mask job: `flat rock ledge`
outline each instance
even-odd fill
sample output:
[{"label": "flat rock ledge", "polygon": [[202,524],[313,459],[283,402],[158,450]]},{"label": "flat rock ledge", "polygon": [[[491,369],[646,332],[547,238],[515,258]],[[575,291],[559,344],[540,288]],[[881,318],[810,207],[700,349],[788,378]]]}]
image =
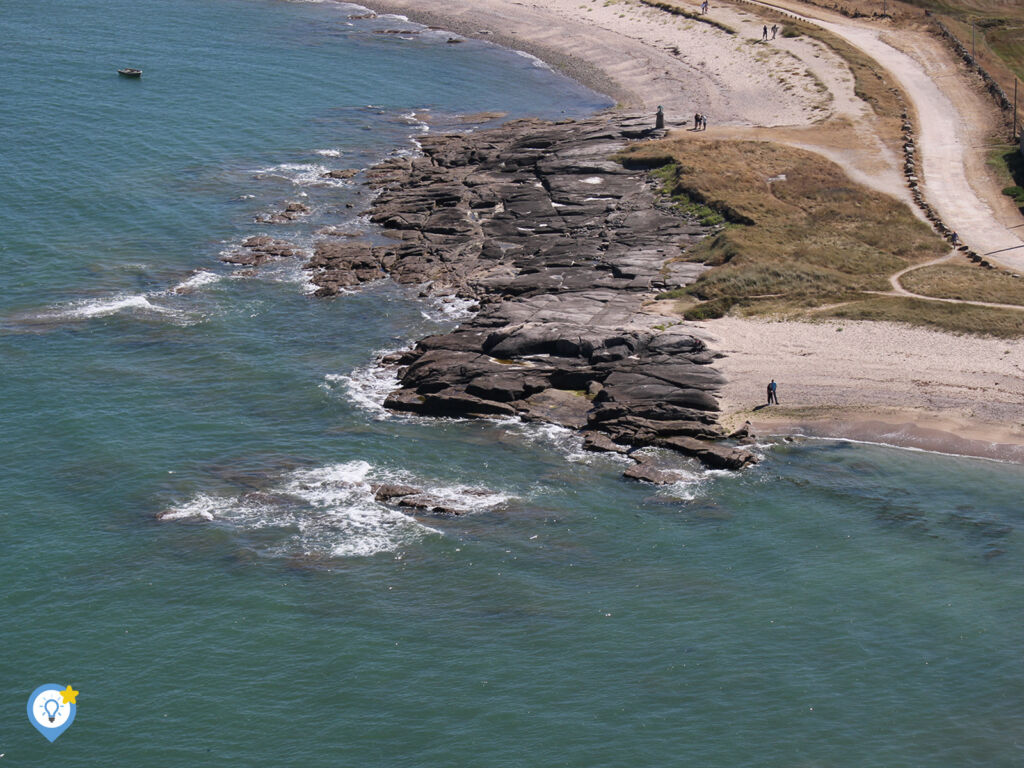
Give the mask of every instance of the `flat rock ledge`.
[{"label": "flat rock ledge", "polygon": [[448,417],[514,417],[557,424],[582,431],[588,450],[622,452],[645,446],[664,447],[695,458],[713,469],[739,469],[757,461],[754,454],[728,441],[717,423],[717,393],[725,380],[710,364],[718,357],[684,324],[664,325],[666,319],[642,311],[651,294],[692,283],[705,267],[680,258],[684,250],[707,233],[662,203],[646,173],[628,169],[611,159],[628,144],[658,134],[648,129],[650,118],[607,116],[556,123],[525,119],[476,133],[422,137],[423,157],[394,157],[367,171],[367,182],[381,188],[368,213],[394,243],[381,246],[355,241],[321,240],[307,265],[320,296],[332,296],[346,287],[388,276],[401,283],[421,284],[432,295],[454,295],[477,302],[476,314],[450,333],[424,338],[408,351],[387,356],[383,362],[397,367],[401,387],[387,398],[385,407],[397,411]]}]

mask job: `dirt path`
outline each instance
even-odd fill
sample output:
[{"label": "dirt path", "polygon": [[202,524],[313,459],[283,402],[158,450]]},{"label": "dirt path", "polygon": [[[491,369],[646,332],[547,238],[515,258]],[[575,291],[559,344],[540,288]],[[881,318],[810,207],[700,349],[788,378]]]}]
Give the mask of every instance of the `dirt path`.
[{"label": "dirt path", "polygon": [[757,5],[787,12],[838,35],[870,56],[893,75],[903,88],[917,113],[919,133],[917,147],[923,170],[923,190],[928,200],[949,227],[957,231],[964,242],[988,259],[1019,272],[1024,272],[1024,240],[1000,218],[985,199],[988,195],[976,188],[986,182],[973,149],[980,141],[976,125],[968,120],[972,106],[965,97],[963,86],[957,82],[957,69],[931,39],[921,33],[901,32],[899,47],[889,42],[889,33],[869,25],[816,10],[799,13],[782,4],[750,0]]}]

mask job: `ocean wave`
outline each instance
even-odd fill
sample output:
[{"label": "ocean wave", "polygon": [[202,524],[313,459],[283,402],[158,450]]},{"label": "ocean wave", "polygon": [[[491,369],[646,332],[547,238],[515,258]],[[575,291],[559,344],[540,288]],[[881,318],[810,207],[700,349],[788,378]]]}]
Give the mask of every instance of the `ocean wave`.
[{"label": "ocean wave", "polygon": [[223,496],[201,493],[156,515],[162,522],[191,520],[222,524],[245,531],[278,531],[282,534],[265,545],[269,554],[292,557],[297,552],[309,556],[360,557],[398,550],[440,532],[393,507],[376,501],[373,486],[382,483],[414,484],[433,500],[464,514],[492,509],[512,499],[510,494],[464,485],[453,485],[419,479],[411,472],[374,466],[364,460],[346,462],[293,471],[283,476],[279,484],[267,491]]},{"label": "ocean wave", "polygon": [[185,293],[194,291],[207,285],[211,285],[220,281],[223,277],[222,275],[204,270],[199,270],[192,275],[187,279],[177,284],[171,289],[171,293]]},{"label": "ocean wave", "polygon": [[342,389],[350,402],[373,416],[374,420],[383,420],[390,417],[391,413],[384,408],[383,404],[388,395],[400,387],[395,368],[377,364],[356,368],[349,374],[327,374],[321,387],[330,393]]},{"label": "ocean wave", "polygon": [[479,304],[474,300],[451,295],[444,295],[431,297],[427,306],[421,310],[421,316],[433,322],[445,322],[453,320],[462,320],[473,316]]},{"label": "ocean wave", "polygon": [[514,53],[531,61],[534,67],[550,71],[554,71],[552,67],[546,62],[534,55],[524,51],[516,49],[512,49]]},{"label": "ocean wave", "polygon": [[316,154],[326,157],[337,158],[342,156],[343,152],[337,149],[320,149],[315,151]]},{"label": "ocean wave", "polygon": [[286,180],[297,186],[311,186],[338,187],[351,186],[351,181],[344,179],[338,179],[324,176],[331,170],[327,165],[315,163],[284,163],[250,171],[259,178],[278,178]]},{"label": "ocean wave", "polygon": [[171,315],[179,314],[176,310],[151,303],[148,297],[153,294],[121,294],[110,298],[78,300],[66,305],[55,307],[51,311],[38,316],[43,319],[88,319],[107,316],[123,312],[135,312]]}]

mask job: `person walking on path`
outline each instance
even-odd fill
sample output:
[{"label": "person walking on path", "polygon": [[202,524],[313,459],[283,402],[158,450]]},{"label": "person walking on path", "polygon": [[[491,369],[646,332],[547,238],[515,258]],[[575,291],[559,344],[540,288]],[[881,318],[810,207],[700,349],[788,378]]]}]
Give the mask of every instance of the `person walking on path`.
[{"label": "person walking on path", "polygon": [[773,23],[773,27],[771,29],[771,34],[772,32],[771,39],[775,41],[778,30],[778,26],[774,24]]},{"label": "person walking on path", "polygon": [[702,115],[699,113],[695,113],[694,118],[694,125],[693,130],[696,131],[700,130]]},{"label": "person walking on path", "polygon": [[767,387],[767,405],[778,404],[777,393],[777,384],[773,378]]},{"label": "person walking on path", "polygon": [[705,114],[701,114],[700,118],[701,122],[701,130],[706,130],[707,126],[707,118]]},{"label": "person walking on path", "polygon": [[701,13],[705,15],[708,11],[709,5],[708,0],[703,0],[703,1],[700,8],[701,8]]},{"label": "person walking on path", "polygon": [[762,41],[767,41],[768,39],[768,29],[767,25],[763,25]]}]

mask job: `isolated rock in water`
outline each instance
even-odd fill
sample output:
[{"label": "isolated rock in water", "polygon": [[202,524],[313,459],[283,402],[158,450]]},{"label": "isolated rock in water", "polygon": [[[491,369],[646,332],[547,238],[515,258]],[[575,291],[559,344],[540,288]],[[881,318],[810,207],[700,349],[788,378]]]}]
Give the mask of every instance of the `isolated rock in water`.
[{"label": "isolated rock in water", "polygon": [[399,506],[411,509],[418,513],[424,513],[433,515],[447,517],[463,515],[464,511],[456,508],[438,499],[425,495],[418,495],[416,496],[404,496],[398,502]]},{"label": "isolated rock in water", "polygon": [[419,494],[423,493],[422,489],[406,485],[385,483],[371,485],[371,490],[374,494],[374,498],[379,501],[388,501],[397,498]]},{"label": "isolated rock in water", "polygon": [[302,202],[294,201],[286,204],[286,207],[281,211],[269,214],[263,214],[256,217],[256,221],[264,223],[283,224],[290,223],[307,215],[311,212],[311,208]]},{"label": "isolated rock in water", "polygon": [[643,481],[658,485],[668,485],[678,480],[678,475],[674,473],[645,464],[637,464],[624,471],[623,477],[636,480]]},{"label": "isolated rock in water", "polygon": [[291,243],[266,236],[254,236],[244,240],[240,250],[222,255],[221,260],[230,264],[249,266],[258,266],[271,259],[292,257],[304,255],[303,250]]},{"label": "isolated rock in water", "polygon": [[678,436],[659,440],[658,445],[675,450],[698,459],[706,466],[713,469],[722,469],[737,470],[756,463],[757,459],[755,455],[745,450],[715,443],[698,440],[693,438]]}]

